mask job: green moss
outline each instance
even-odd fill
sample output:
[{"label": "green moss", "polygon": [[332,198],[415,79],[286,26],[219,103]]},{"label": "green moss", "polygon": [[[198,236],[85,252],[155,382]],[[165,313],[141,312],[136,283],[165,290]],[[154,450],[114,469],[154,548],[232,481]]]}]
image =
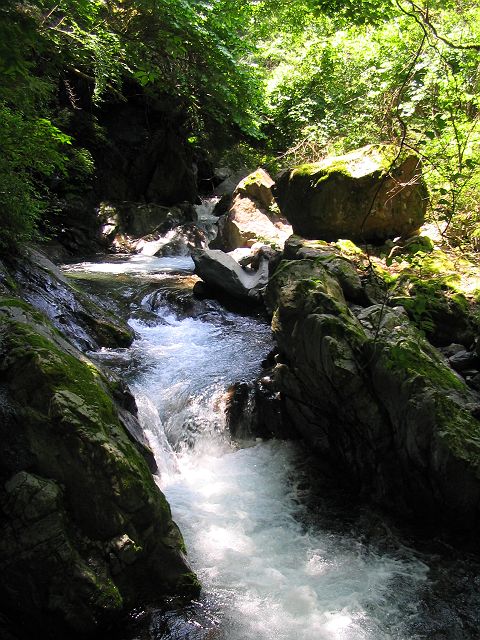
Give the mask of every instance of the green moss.
[{"label": "green moss", "polygon": [[33,308],[29,304],[22,300],[18,298],[0,298],[0,308],[3,307],[7,308],[11,307],[20,308],[26,311],[31,312]]},{"label": "green moss", "polygon": [[464,382],[457,377],[454,372],[439,359],[433,352],[429,353],[425,353],[420,346],[415,344],[411,341],[400,339],[395,346],[384,352],[384,356],[387,362],[387,367],[394,370],[402,370],[409,376],[415,377],[419,376],[429,381],[434,385],[446,390],[465,390],[466,386]]},{"label": "green moss", "polygon": [[50,327],[53,329],[52,325],[44,315],[37,311],[29,304],[23,300],[18,298],[14,298],[0,297],[0,313],[8,317],[15,317],[15,311],[22,311],[33,320],[37,324]]},{"label": "green moss", "polygon": [[477,476],[479,475],[480,453],[480,422],[474,418],[470,413],[465,410],[460,408],[452,399],[444,395],[442,396],[437,396],[435,400],[435,405],[439,427],[439,435],[443,439],[455,456],[473,465],[477,471]]},{"label": "green moss", "polygon": [[93,571],[89,570],[88,573],[88,577],[95,587],[96,593],[92,595],[95,605],[101,610],[109,611],[122,609],[124,604],[123,599],[118,588],[111,579],[106,577],[97,575]]},{"label": "green moss", "polygon": [[262,178],[261,173],[257,170],[249,175],[242,181],[243,185],[243,187],[247,187],[254,184],[259,183],[259,184],[262,182]]},{"label": "green moss", "polygon": [[[31,371],[35,376],[40,373],[43,386],[47,386],[51,395],[60,390],[66,390],[81,398],[89,408],[95,411],[102,423],[108,423],[115,419],[115,411],[113,402],[104,390],[104,385],[108,384],[97,368],[89,360],[82,361],[60,349],[52,342],[27,325],[16,323],[9,330],[7,339],[12,349],[10,359],[26,359],[31,360],[33,367]],[[24,381],[26,393],[35,393],[36,379],[28,380],[28,370]]]},{"label": "green moss", "polygon": [[380,173],[384,173],[389,170],[397,154],[397,148],[393,145],[382,145],[370,145],[341,156],[332,157],[328,157],[322,161],[317,163],[304,164],[294,168],[290,177],[308,176],[306,177],[314,176],[318,178],[316,185],[324,181],[334,174],[342,175],[346,177],[351,177],[355,175],[359,167],[365,166],[365,174],[375,171]]},{"label": "green moss", "polygon": [[341,253],[347,257],[364,255],[364,251],[361,249],[354,243],[350,240],[346,239],[340,239],[333,245],[338,248],[341,252]]},{"label": "green moss", "polygon": [[320,167],[319,163],[307,163],[294,168],[291,174],[291,177],[297,177],[310,176],[314,175],[320,171]]},{"label": "green moss", "polygon": [[201,590],[201,584],[196,575],[192,572],[188,572],[181,575],[177,583],[177,588],[179,592],[185,596],[190,598],[195,597],[199,595]]}]

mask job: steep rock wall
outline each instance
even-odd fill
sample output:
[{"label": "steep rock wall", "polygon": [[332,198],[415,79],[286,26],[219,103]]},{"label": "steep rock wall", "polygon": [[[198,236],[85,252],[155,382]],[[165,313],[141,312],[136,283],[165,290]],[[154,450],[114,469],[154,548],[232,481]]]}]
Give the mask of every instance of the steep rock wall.
[{"label": "steep rock wall", "polygon": [[435,530],[452,531],[475,542],[480,522],[480,423],[472,414],[476,400],[463,381],[447,365],[445,360],[410,322],[404,310],[370,303],[367,294],[361,301],[359,281],[355,282],[353,265],[338,272],[339,261],[349,262],[332,255],[306,251],[296,251],[296,259],[283,261],[268,285],[266,298],[279,351],[269,385],[271,394],[281,394],[283,418],[319,454],[319,465],[329,469],[344,484],[357,490],[363,497]]}]

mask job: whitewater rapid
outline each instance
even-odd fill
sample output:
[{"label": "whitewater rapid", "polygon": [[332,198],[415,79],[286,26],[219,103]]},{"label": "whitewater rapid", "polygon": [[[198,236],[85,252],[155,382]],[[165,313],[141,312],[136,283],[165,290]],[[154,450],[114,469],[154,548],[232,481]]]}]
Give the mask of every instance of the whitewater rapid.
[{"label": "whitewater rapid", "polygon": [[[151,311],[148,319],[137,318],[129,321],[138,336],[130,349],[121,351],[124,361],[137,363],[126,375],[136,397],[140,419],[160,466],[157,481],[170,502],[173,515],[184,536],[190,561],[203,585],[202,597],[186,619],[183,638],[214,638],[218,640],[408,640],[418,637],[409,632],[417,614],[419,595],[427,580],[427,565],[403,548],[390,552],[381,551],[352,534],[315,525],[308,513],[302,451],[298,445],[277,440],[232,442],[225,428],[225,390],[234,382],[253,379],[260,371],[260,364],[272,347],[271,331],[264,319],[213,310],[195,317],[184,317],[168,302],[149,309],[150,296],[144,296],[140,305]],[[118,276],[167,278],[174,270],[188,271],[188,259],[137,257],[111,263],[85,263],[70,268],[90,273],[100,273]],[[178,637],[151,630],[153,639]],[[98,357],[108,360],[109,352],[104,350]],[[198,635],[203,625],[206,635]]]},{"label": "whitewater rapid", "polygon": [[166,493],[191,551],[191,559],[206,589],[221,604],[222,638],[233,640],[275,639],[286,640],[342,639],[346,640],[404,638],[409,614],[415,615],[416,591],[425,579],[425,566],[414,561],[375,553],[353,538],[308,528],[302,524],[302,505],[298,498],[298,478],[295,472],[297,454],[290,444],[272,441],[218,455],[181,456],[177,474],[165,484]]}]

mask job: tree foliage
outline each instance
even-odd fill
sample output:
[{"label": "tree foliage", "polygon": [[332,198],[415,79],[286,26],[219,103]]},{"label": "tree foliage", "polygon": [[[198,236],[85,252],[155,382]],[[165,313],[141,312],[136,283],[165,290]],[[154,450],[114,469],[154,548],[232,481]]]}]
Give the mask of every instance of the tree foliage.
[{"label": "tree foliage", "polygon": [[479,83],[480,13],[477,3],[457,0],[434,2],[407,0],[385,0],[380,3],[313,1],[295,4],[297,14],[283,15],[283,25],[291,19],[303,26],[300,30],[285,28],[278,21],[268,37],[260,30],[261,45],[256,54],[265,71],[266,103],[266,130],[274,152],[285,164],[318,160],[330,152],[343,152],[367,143],[387,141],[402,143],[418,152],[422,156],[434,214],[460,237],[476,235],[479,223],[480,173]]},{"label": "tree foliage", "polygon": [[[0,243],[15,236],[15,226],[22,230],[17,237],[27,237],[44,211],[48,184],[55,176],[77,171],[80,162],[83,173],[94,169],[87,153],[61,131],[68,118],[63,117],[58,95],[63,95],[71,111],[87,109],[93,112],[107,102],[125,100],[125,85],[134,82],[148,96],[172,96],[185,121],[185,138],[199,145],[215,144],[219,132],[233,132],[240,140],[255,141],[283,164],[318,159],[331,152],[343,152],[363,144],[384,141],[400,142],[422,154],[434,213],[459,235],[479,236],[480,164],[479,95],[480,8],[473,0],[294,0],[284,3],[269,0],[65,0],[0,0],[0,115],[2,119],[0,178],[0,196],[5,224]],[[88,101],[75,89],[79,80],[88,88]]]},{"label": "tree foliage", "polygon": [[[226,0],[209,2],[200,0],[36,0],[31,2],[0,0],[0,107],[3,118],[4,135],[0,142],[3,158],[0,167],[0,197],[3,205],[4,231],[0,242],[5,246],[8,238],[27,237],[34,232],[35,222],[45,208],[45,178],[69,170],[66,156],[80,157],[67,152],[68,137],[61,135],[58,97],[61,92],[66,96],[71,110],[94,109],[106,100],[123,101],[126,82],[136,83],[153,96],[173,96],[178,110],[184,113],[187,124],[186,136],[204,141],[217,130],[236,130],[248,135],[259,135],[260,91],[255,72],[247,56],[249,45],[242,36],[242,25],[249,21],[250,5]],[[89,87],[88,103],[76,90],[77,79]],[[17,141],[15,157],[3,146],[13,139]],[[37,157],[42,154],[49,161],[38,167]],[[16,225],[23,230],[19,236],[12,232]]]}]

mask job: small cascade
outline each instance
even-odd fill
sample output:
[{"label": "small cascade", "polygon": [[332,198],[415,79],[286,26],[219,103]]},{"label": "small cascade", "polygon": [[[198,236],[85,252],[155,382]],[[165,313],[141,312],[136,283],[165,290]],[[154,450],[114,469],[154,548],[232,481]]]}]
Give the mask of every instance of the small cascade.
[{"label": "small cascade", "polygon": [[218,229],[217,225],[218,223],[218,217],[213,214],[215,208],[221,197],[213,196],[202,200],[201,204],[195,206],[195,210],[197,214],[197,225],[204,230],[206,234],[209,243],[216,237]]},{"label": "small cascade", "polygon": [[135,394],[135,398],[138,411],[138,417],[141,425],[153,451],[158,467],[158,471],[162,481],[164,476],[168,478],[175,475],[179,470],[176,456],[165,434],[164,428],[157,409],[151,399],[139,390]]},{"label": "small cascade", "polygon": [[[153,611],[146,620],[146,629],[117,639],[188,640],[419,640],[423,638],[473,639],[476,635],[462,635],[462,622],[445,613],[439,628],[436,611],[446,603],[435,599],[430,612],[421,598],[432,589],[428,577],[430,568],[419,555],[390,539],[382,546],[342,524],[345,512],[323,514],[318,505],[313,518],[309,505],[310,488],[304,451],[294,443],[256,440],[232,441],[226,425],[225,408],[229,388],[236,383],[252,381],[260,372],[260,363],[272,348],[270,328],[265,320],[212,309],[198,318],[179,313],[165,295],[157,305],[148,297],[139,298],[130,323],[138,337],[130,349],[115,359],[113,350],[99,354],[103,361],[124,372],[137,400],[139,416],[159,466],[159,483],[171,505],[173,515],[185,538],[189,557],[204,586],[200,600],[179,611]],[[124,288],[130,293],[142,281],[161,283],[162,288],[183,278],[191,278],[191,261],[185,257],[157,258],[139,255],[102,263],[84,263],[70,267],[73,272],[125,278]],[[140,313],[142,300],[149,307],[148,321]]]}]

